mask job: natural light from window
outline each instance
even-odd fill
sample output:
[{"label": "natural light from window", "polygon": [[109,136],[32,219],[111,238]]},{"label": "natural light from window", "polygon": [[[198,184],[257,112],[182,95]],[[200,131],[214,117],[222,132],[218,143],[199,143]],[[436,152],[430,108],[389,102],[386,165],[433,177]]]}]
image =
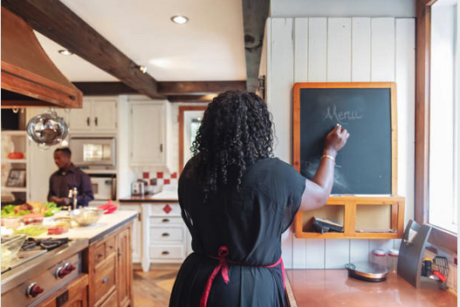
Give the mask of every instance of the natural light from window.
[{"label": "natural light from window", "polygon": [[457,234],[457,209],[459,201],[459,169],[460,109],[458,101],[458,44],[457,17],[458,13],[457,0],[439,0],[432,6],[431,21],[431,69],[430,92],[430,124],[429,181],[429,212],[428,223]]}]

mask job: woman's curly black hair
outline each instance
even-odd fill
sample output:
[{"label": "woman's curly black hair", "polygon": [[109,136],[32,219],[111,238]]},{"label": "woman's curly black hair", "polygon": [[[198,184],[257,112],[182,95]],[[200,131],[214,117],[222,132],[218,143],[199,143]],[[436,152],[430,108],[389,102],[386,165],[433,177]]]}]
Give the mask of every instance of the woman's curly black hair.
[{"label": "woman's curly black hair", "polygon": [[217,191],[219,187],[230,184],[240,188],[243,176],[246,169],[247,163],[254,163],[256,159],[271,157],[273,153],[273,128],[272,117],[265,102],[254,93],[239,91],[228,91],[218,95],[208,106],[191,149],[195,158],[192,171],[202,186],[207,199],[208,193]]}]

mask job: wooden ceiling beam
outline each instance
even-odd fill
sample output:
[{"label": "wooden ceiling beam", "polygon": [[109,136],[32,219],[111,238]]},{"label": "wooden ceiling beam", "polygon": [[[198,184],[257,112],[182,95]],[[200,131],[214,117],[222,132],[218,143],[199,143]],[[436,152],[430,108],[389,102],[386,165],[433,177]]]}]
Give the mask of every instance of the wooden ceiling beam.
[{"label": "wooden ceiling beam", "polygon": [[263,45],[265,24],[268,17],[269,9],[269,0],[243,0],[243,15],[244,29],[245,51],[247,78],[247,90],[254,93],[258,87],[258,82],[259,70]]},{"label": "wooden ceiling beam", "polygon": [[100,96],[117,95],[134,94],[138,94],[140,93],[136,90],[121,82],[72,82],[80,91],[82,91],[85,96]]},{"label": "wooden ceiling beam", "polygon": [[31,27],[82,58],[117,78],[124,83],[141,93],[155,99],[165,98],[157,92],[157,81],[148,74],[141,72],[136,64],[66,6],[60,0],[2,0],[1,5],[24,19]]},{"label": "wooden ceiling beam", "polygon": [[163,95],[183,95],[192,94],[196,95],[200,94],[219,93],[229,90],[246,90],[246,81],[178,81],[174,82],[158,82],[158,92]]},{"label": "wooden ceiling beam", "polygon": [[167,96],[167,99],[172,103],[195,103],[199,102],[208,103],[212,101],[212,99],[217,95],[209,94],[207,95],[173,95]]}]

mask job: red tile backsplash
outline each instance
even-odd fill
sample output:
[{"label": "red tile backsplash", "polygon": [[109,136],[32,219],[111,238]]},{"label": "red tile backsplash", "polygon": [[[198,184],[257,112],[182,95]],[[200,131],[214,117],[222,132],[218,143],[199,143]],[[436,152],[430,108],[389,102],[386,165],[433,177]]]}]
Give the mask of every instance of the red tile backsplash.
[{"label": "red tile backsplash", "polygon": [[150,175],[150,173],[148,172],[143,172],[143,179],[149,179]]},{"label": "red tile backsplash", "polygon": [[171,178],[174,179],[178,178],[177,177],[177,172],[176,172],[172,174],[171,173]]},{"label": "red tile backsplash", "polygon": [[157,172],[157,177],[158,179],[162,179],[164,175],[163,172]]},{"label": "red tile backsplash", "polygon": [[164,184],[170,184],[171,183],[170,179],[165,179],[164,182]]}]

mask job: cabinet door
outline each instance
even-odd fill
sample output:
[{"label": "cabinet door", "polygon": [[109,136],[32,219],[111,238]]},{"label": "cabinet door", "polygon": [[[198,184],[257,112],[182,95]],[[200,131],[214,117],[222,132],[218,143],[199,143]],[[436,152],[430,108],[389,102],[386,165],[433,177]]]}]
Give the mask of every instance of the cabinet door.
[{"label": "cabinet door", "polygon": [[117,101],[108,99],[94,99],[92,103],[92,118],[93,130],[98,131],[112,131],[116,130],[117,126]]},{"label": "cabinet door", "polygon": [[119,305],[117,300],[118,296],[117,295],[117,291],[114,291],[103,303],[98,306],[101,307],[116,307],[121,306],[123,305]]},{"label": "cabinet door", "polygon": [[132,165],[161,165],[165,163],[165,156],[164,152],[165,148],[164,140],[165,124],[165,116],[166,110],[164,105],[157,105],[149,103],[136,103],[132,105],[131,126],[131,159]]},{"label": "cabinet door", "polygon": [[129,306],[131,302],[132,276],[133,278],[132,263],[131,258],[132,252],[130,239],[131,239],[131,228],[127,228],[118,234],[118,240],[117,238],[118,246],[118,251],[117,268],[118,272],[117,285],[118,298],[119,306],[122,307]]},{"label": "cabinet door", "polygon": [[[131,234],[131,240],[133,253],[132,254],[132,262],[135,263],[139,263],[141,262],[142,244],[142,240],[141,242],[142,237],[141,230],[142,232],[141,225],[140,216],[134,220],[134,222]],[[141,209],[140,205],[136,205],[132,204],[134,205],[120,205],[120,210],[132,211],[136,211],[139,215],[141,211]]]},{"label": "cabinet door", "polygon": [[69,122],[68,124],[71,132],[78,131],[91,131],[93,124],[91,120],[91,107],[92,101],[83,99],[83,109],[72,109],[69,113]]}]

